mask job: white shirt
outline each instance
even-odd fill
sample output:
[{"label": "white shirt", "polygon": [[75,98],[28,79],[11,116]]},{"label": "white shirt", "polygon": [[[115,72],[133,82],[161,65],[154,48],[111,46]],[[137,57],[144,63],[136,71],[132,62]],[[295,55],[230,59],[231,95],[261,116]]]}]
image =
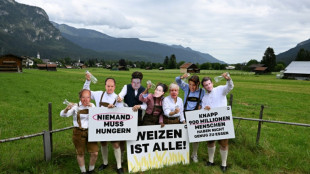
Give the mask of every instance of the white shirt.
[{"label": "white shirt", "polygon": [[[67,114],[66,112],[65,114],[63,109],[60,113],[60,116],[65,117],[73,116],[73,123],[74,127],[79,127],[79,125],[77,121],[77,114],[79,110],[82,110],[87,109],[91,107],[95,107],[96,106],[92,103],[91,102],[91,106],[86,106],[86,107],[82,105],[79,106],[75,105],[69,110],[68,110]],[[88,127],[88,122],[89,114],[80,114],[81,126],[81,128],[83,128],[87,129]]]},{"label": "white shirt", "polygon": [[[102,97],[102,102],[107,102],[105,103],[113,104],[117,99],[118,95],[113,92],[112,94],[107,94],[109,93],[105,92],[103,98]],[[91,91],[91,99],[94,100],[95,100],[96,106],[99,107],[100,101],[103,91]],[[90,90],[90,85],[91,81],[86,80],[86,82],[84,84],[83,89],[87,89]],[[123,107],[123,104],[120,102],[116,102],[115,106],[118,107]]]},{"label": "white shirt", "polygon": [[[166,97],[165,97],[163,101],[163,107],[164,115],[167,117],[180,117],[180,122],[186,121],[185,120],[183,110],[184,110],[183,101],[180,97],[177,97],[177,101],[175,104],[173,97],[172,99],[170,95]],[[169,116],[169,113],[174,111],[176,107],[177,105],[180,109],[179,113],[175,114],[171,116]]]},{"label": "white shirt", "polygon": [[[127,94],[127,85],[124,85],[124,86],[121,91],[118,95],[120,98],[124,99],[124,98]],[[142,102],[144,103],[142,104],[140,109],[145,110],[146,110],[147,106],[146,103]],[[138,90],[133,91],[135,92],[135,96],[137,96],[138,92]]]},{"label": "white shirt", "polygon": [[206,92],[203,98],[202,99],[202,109],[203,109],[207,106],[209,106],[211,108],[227,106],[227,100],[226,95],[233,89],[234,85],[232,80],[228,80],[226,83],[226,85],[223,85],[213,88],[211,92],[210,93],[206,91]]}]

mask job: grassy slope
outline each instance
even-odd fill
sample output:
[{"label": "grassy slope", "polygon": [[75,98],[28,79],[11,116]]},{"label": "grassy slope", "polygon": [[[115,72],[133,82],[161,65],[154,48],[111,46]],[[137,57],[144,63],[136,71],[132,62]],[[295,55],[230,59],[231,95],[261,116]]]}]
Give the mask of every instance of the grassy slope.
[{"label": "grassy slope", "polygon": [[[72,70],[58,69],[57,73],[35,70],[24,70],[24,73],[0,73],[1,84],[0,103],[0,139],[32,134],[48,129],[48,102],[53,102],[53,129],[63,128],[72,125],[72,118],[59,118],[59,111],[64,108],[62,102],[65,98],[74,102],[78,101],[78,93],[84,82],[84,70]],[[257,122],[234,120],[236,133],[236,138],[230,141],[230,149],[228,159],[229,173],[310,173],[310,150],[310,128],[266,123],[262,125],[260,146],[255,145]],[[233,115],[240,117],[258,118],[260,110],[260,105],[264,104],[264,119],[304,123],[310,124],[310,100],[310,81],[282,80],[276,79],[274,75],[258,76],[237,71],[231,71],[231,75],[234,81],[235,87],[232,92],[234,94]],[[0,144],[0,173],[78,173],[79,169],[75,159],[74,148],[71,141],[72,130],[53,134],[54,149],[52,162],[44,163],[42,136],[38,137]],[[204,167],[204,161],[207,157],[205,143],[201,143],[199,150],[199,163],[189,165],[178,165],[150,171],[145,173],[220,173],[219,167],[208,168]],[[104,86],[104,78],[109,77],[115,77],[117,84],[116,93],[120,92],[121,88],[130,81],[130,75],[134,70],[123,72],[98,69],[89,69],[99,80],[97,84],[91,86],[91,90],[102,90]],[[168,84],[174,81],[175,76],[180,75],[179,70],[151,71],[142,70],[144,75],[143,86],[149,79],[155,83],[160,81]],[[112,148],[109,155],[110,166],[106,173],[114,173],[115,161]],[[209,76],[213,77],[219,75],[221,71],[203,71],[199,76]],[[215,163],[220,164],[219,148],[216,149]],[[102,162],[100,154],[97,163],[97,167]],[[183,97],[182,90],[179,95]]]}]

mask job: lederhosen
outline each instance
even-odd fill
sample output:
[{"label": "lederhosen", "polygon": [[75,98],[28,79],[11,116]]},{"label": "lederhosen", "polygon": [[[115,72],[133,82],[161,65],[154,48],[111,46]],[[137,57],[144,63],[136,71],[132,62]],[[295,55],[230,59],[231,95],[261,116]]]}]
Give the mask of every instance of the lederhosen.
[{"label": "lederhosen", "polygon": [[186,110],[188,102],[189,101],[193,102],[197,102],[197,103],[194,110],[198,110],[201,100],[200,97],[201,99],[201,95],[202,89],[200,88],[199,94],[199,98],[195,97],[189,97],[190,91],[190,89],[188,89],[188,94],[186,98],[186,100],[184,106],[184,117],[186,120],[186,116],[185,112],[189,110]]},{"label": "lederhosen", "polygon": [[[104,107],[108,107],[109,103],[105,102],[102,102],[102,98],[103,98],[105,92],[103,90],[103,92],[100,99],[99,106],[99,107],[103,106]],[[114,106],[116,103],[116,98],[113,104]],[[110,141],[113,142],[119,142],[117,141]]]},{"label": "lederhosen", "polygon": [[[158,125],[159,123],[159,117],[163,112],[162,106],[160,105],[156,105],[156,97],[153,97],[154,102],[154,106],[151,114],[144,113],[146,114],[144,115],[142,125]],[[159,114],[155,115],[154,114],[155,109],[160,110]],[[157,98],[160,100],[162,100],[162,98]]]},{"label": "lederhosen", "polygon": [[[103,90],[103,92],[100,99],[99,106],[99,107],[103,106],[104,107],[108,107],[109,103],[105,102],[102,102],[102,98],[103,98],[105,92]],[[116,103],[116,98],[113,104],[114,106]]]},{"label": "lederhosen", "polygon": [[[88,142],[88,129],[86,128],[82,128],[80,114],[88,114],[90,110],[86,109],[82,109],[84,110],[78,110],[77,115],[77,122],[79,127],[74,127],[73,131],[73,135],[72,140],[75,146],[77,154],[84,154],[85,148],[85,144],[87,144],[87,148],[89,152],[98,152],[98,147],[96,142]],[[78,106],[79,108],[79,103]]]}]

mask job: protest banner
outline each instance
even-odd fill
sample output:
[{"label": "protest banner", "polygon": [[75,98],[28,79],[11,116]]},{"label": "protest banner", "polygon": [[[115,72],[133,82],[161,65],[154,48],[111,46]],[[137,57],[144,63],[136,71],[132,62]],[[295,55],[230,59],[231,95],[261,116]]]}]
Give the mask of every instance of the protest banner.
[{"label": "protest banner", "polygon": [[89,127],[88,131],[89,137],[88,136],[90,142],[95,141],[108,141],[129,140],[135,140],[137,136],[137,116],[138,118],[137,112],[133,112],[131,107],[116,108],[97,107],[93,108],[89,108]]},{"label": "protest banner", "polygon": [[209,110],[202,110],[188,111],[186,112],[187,124],[189,139],[190,142],[196,142],[216,140],[225,139],[230,139],[235,138],[235,135],[232,115],[231,108],[230,106],[226,106],[224,107],[212,108],[208,111]]},{"label": "protest banner", "polygon": [[148,126],[138,126],[138,134],[135,141],[127,141],[127,147],[128,169],[129,172],[133,172],[144,171],[153,168],[160,168],[164,166],[180,163],[186,164],[189,163],[189,147],[188,136],[187,131],[184,124],[175,124],[171,125],[165,125],[165,127],[161,128],[160,125]]}]

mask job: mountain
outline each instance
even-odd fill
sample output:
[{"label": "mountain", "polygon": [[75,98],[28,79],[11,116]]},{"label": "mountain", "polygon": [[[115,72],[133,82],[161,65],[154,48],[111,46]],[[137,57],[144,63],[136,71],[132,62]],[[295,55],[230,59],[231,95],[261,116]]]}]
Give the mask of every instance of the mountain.
[{"label": "mountain", "polygon": [[277,55],[276,56],[277,61],[282,61],[286,63],[287,65],[291,62],[294,61],[297,55],[297,54],[301,48],[305,48],[303,49],[310,51],[310,39],[307,40],[302,42],[296,45],[296,47],[292,48],[287,51],[284,52]]},{"label": "mountain", "polygon": [[214,62],[222,63],[226,63],[219,60],[208,54],[195,51],[189,48],[185,48],[179,45],[175,45],[169,46],[169,45],[146,41],[143,41],[137,38],[115,38],[99,32],[94,30],[86,29],[79,29],[63,24],[60,25],[56,23],[52,22],[55,27],[59,29],[63,37],[84,48],[91,49],[100,52],[113,52],[132,55],[132,57],[141,58],[145,57],[148,61],[157,62],[163,62],[165,57],[173,54],[177,57],[177,61],[196,62],[202,63],[207,62],[216,63]]},{"label": "mountain", "polygon": [[36,56],[38,51],[42,58],[48,58],[50,59],[66,57],[95,57],[101,55],[92,50],[84,49],[62,37],[60,31],[53,26],[49,20],[48,16],[44,10],[38,7],[30,6],[18,3],[13,0],[0,0],[0,54],[10,54],[30,56]]},{"label": "mountain", "polygon": [[95,58],[109,60],[127,59],[133,61],[138,61],[163,62],[165,57],[175,54],[177,61],[186,61],[195,63],[214,62],[225,63],[207,54],[192,50],[192,49],[174,45],[170,46],[163,44],[152,42],[143,41],[136,38],[115,38],[94,30],[84,29],[77,29],[63,24],[59,25],[50,21],[48,16],[45,11],[41,8],[18,3],[13,0],[0,0],[0,55],[7,54],[12,54],[20,56],[28,56],[35,57],[38,51],[42,58],[46,58],[52,60],[60,58],[69,57],[76,60],[79,59],[83,60],[91,58]]}]

